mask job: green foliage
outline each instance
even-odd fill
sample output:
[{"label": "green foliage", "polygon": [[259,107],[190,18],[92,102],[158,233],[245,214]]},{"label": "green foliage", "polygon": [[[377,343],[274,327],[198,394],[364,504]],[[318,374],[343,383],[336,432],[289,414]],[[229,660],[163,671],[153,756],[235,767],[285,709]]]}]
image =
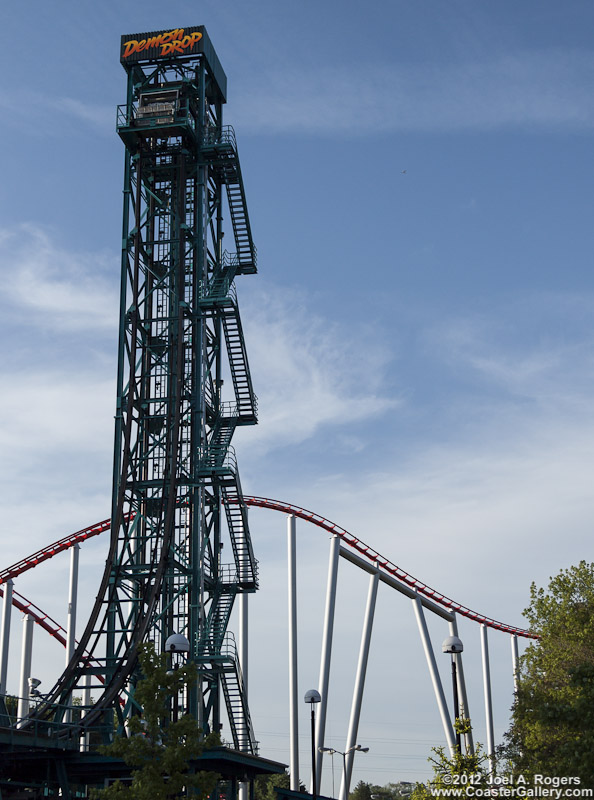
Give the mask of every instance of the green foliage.
[{"label": "green foliage", "polygon": [[[277,800],[276,787],[286,789],[290,789],[290,776],[287,770],[284,774],[262,775],[257,776],[254,782],[254,796],[255,800]],[[307,792],[304,784],[300,782],[300,792]]]},{"label": "green foliage", "polygon": [[547,591],[532,584],[530,605],[524,612],[533,631],[539,634],[540,641],[529,646],[521,660],[517,695],[512,711],[512,725],[506,736],[506,743],[499,751],[499,756],[509,761],[513,772],[531,778],[536,774],[553,777],[558,775],[580,777],[582,786],[594,787],[594,627],[594,565],[581,561],[579,565],[562,571],[550,581]]},{"label": "green foliage", "polygon": [[18,701],[18,697],[11,695],[5,695],[4,700],[7,712],[15,720],[17,715]]},{"label": "green foliage", "polygon": [[351,793],[349,793],[349,800],[371,800],[371,795],[373,791],[372,785],[363,781],[359,781],[359,782]]},{"label": "green foliage", "polygon": [[361,780],[350,794],[349,792],[349,800],[389,800],[402,800],[410,797],[410,784],[405,784],[390,782],[382,786],[367,783]]},{"label": "green foliage", "polygon": [[[487,769],[488,759],[482,749],[481,745],[477,745],[474,754],[462,753],[457,747],[453,757],[448,758],[443,747],[432,748],[433,756],[428,759],[433,766],[434,776],[427,784],[416,784],[410,800],[430,800],[430,798],[444,798],[440,790],[462,786],[472,785],[473,789],[480,787],[484,789],[489,786]],[[470,731],[470,720],[460,720],[461,733]],[[456,781],[451,778],[455,776],[461,777],[465,776],[467,780]]]},{"label": "green foliage", "polygon": [[218,735],[203,739],[194,718],[185,713],[176,721],[170,721],[170,702],[183,688],[197,682],[196,664],[189,664],[176,670],[168,670],[166,655],[156,654],[152,645],[144,645],[139,656],[139,664],[143,677],[136,686],[135,698],[143,709],[142,716],[135,716],[129,721],[128,736],[119,736],[110,744],[99,749],[103,754],[122,759],[132,770],[132,785],[125,785],[118,781],[108,788],[94,791],[91,796],[97,800],[164,800],[188,795],[203,799],[214,791],[218,776],[212,773],[192,771],[189,763],[199,756],[205,746],[220,744]]}]

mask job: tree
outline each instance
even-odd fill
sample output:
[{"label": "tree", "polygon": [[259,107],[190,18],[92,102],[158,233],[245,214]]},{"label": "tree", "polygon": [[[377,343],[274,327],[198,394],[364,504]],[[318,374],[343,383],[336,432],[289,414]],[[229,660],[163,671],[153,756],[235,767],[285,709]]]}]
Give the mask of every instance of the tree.
[{"label": "tree", "polygon": [[594,625],[594,564],[581,561],[578,565],[562,571],[550,581],[547,591],[532,584],[530,605],[524,612],[531,629],[541,637],[538,642],[530,644],[521,659],[517,694],[512,710],[512,720],[505,744],[499,751],[499,757],[507,759],[513,772],[531,778],[535,775],[580,777],[582,786],[594,787]]},{"label": "tree", "polygon": [[371,797],[373,789],[372,785],[361,780],[349,794],[349,800],[371,800]]},{"label": "tree", "polygon": [[[453,757],[448,758],[443,747],[432,748],[433,755],[428,760],[433,765],[434,777],[426,784],[417,784],[410,796],[412,800],[427,800],[444,797],[443,790],[458,789],[464,789],[470,785],[473,790],[472,796],[478,796],[476,790],[480,788],[487,790],[489,778],[486,767],[488,760],[480,744],[475,747],[474,753],[462,753],[460,749],[456,747]],[[462,734],[470,731],[470,719],[458,719],[455,726],[457,732]]]},{"label": "tree", "polygon": [[[261,775],[257,776],[254,782],[254,796],[255,800],[277,800],[277,794],[274,788],[290,789],[290,776],[287,770],[283,773],[270,775]],[[304,784],[300,781],[299,784],[299,791],[303,792],[307,791]]]},{"label": "tree", "polygon": [[359,781],[356,787],[349,795],[349,800],[399,800],[410,797],[411,784],[404,782],[390,782],[382,786]]},{"label": "tree", "polygon": [[135,697],[142,709],[142,714],[131,718],[128,725],[128,736],[119,736],[110,744],[99,749],[105,755],[121,758],[131,768],[132,778],[130,786],[118,781],[108,788],[94,791],[92,797],[98,800],[164,800],[189,795],[203,799],[214,791],[218,776],[213,773],[193,771],[191,761],[197,758],[205,746],[221,744],[217,734],[204,739],[195,719],[190,714],[184,714],[177,720],[171,721],[170,700],[185,688],[197,681],[197,666],[192,663],[175,670],[168,670],[166,654],[156,654],[153,645],[143,645],[139,655],[139,665],[143,676],[136,686]]}]

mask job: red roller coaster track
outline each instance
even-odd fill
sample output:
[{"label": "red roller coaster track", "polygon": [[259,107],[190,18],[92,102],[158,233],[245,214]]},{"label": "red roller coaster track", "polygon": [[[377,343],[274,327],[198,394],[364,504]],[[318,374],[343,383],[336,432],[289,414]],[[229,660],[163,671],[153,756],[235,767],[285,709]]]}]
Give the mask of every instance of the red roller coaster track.
[{"label": "red roller coaster track", "polygon": [[[30,616],[34,619],[35,623],[39,625],[62,645],[66,648],[66,630],[58,623],[50,617],[38,607],[22,595],[13,590],[12,603],[17,609]],[[4,597],[4,590],[0,588],[0,597]]]},{"label": "red roller coaster track", "polygon": [[7,568],[0,571],[0,585],[45,561],[77,544],[101,533],[109,529],[111,522],[110,518],[65,537],[27,557]]},{"label": "red roller coaster track", "polygon": [[[530,639],[538,639],[537,634],[525,629],[505,624],[476,612],[454,601],[415,578],[384,557],[372,548],[340,526],[315,513],[289,503],[261,497],[243,497],[246,505],[274,510],[298,517],[340,537],[343,543],[399,581],[444,607],[473,621],[503,632]],[[110,520],[105,520],[61,539],[5,569],[0,571],[0,584],[19,575],[82,541],[108,530],[110,526]],[[33,617],[37,623],[65,646],[64,629],[37,607],[15,592],[13,596],[13,605]],[[0,595],[4,594],[0,588]]]},{"label": "red roller coaster track", "polygon": [[360,554],[372,564],[376,564],[383,570],[419,593],[448,609],[488,627],[525,638],[538,639],[538,635],[528,630],[508,625],[480,614],[456,602],[433,589],[404,571],[343,528],[313,512],[291,504],[266,498],[256,497],[243,497],[247,505],[265,508],[290,514],[312,523],[341,538],[346,545]]}]

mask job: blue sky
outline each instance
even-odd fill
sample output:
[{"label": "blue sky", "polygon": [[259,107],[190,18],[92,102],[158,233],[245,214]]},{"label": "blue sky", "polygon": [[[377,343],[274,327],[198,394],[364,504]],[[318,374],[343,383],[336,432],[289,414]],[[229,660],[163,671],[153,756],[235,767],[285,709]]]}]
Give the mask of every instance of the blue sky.
[{"label": "blue sky", "polygon": [[[0,357],[4,564],[10,563],[52,540],[109,515],[123,150],[115,131],[115,106],[125,99],[125,75],[117,60],[120,34],[204,23],[229,79],[226,121],[236,128],[261,272],[240,280],[238,290],[261,418],[258,428],[240,431],[237,446],[245,492],[287,500],[329,517],[423,580],[484,614],[520,625],[531,580],[543,585],[560,568],[591,557],[593,421],[592,155],[594,54],[591,43],[594,8],[590,2],[438,0],[347,2],[140,2],[88,4],[31,0],[5,9],[2,43],[0,241],[2,352]],[[387,593],[381,596],[360,738],[371,749],[356,765],[355,780],[421,779],[428,747],[442,738],[410,607]],[[252,711],[264,755],[287,760],[283,518],[254,510],[251,521],[264,584],[253,604],[251,670]],[[334,747],[344,743],[365,589],[363,577],[344,571],[330,728]],[[327,546],[326,536],[300,525],[300,579],[309,594],[302,607],[301,667],[303,691],[317,683],[320,614]],[[68,569],[67,558],[22,577],[17,588],[63,622],[67,598],[58,595]],[[509,643],[493,637],[497,731],[504,730],[510,698]],[[477,738],[485,740],[476,629],[465,630]],[[95,539],[83,553],[83,612],[93,601],[106,545]],[[36,633],[35,660],[45,659],[48,685],[64,657]],[[303,710],[303,765],[307,764],[307,719]]]}]

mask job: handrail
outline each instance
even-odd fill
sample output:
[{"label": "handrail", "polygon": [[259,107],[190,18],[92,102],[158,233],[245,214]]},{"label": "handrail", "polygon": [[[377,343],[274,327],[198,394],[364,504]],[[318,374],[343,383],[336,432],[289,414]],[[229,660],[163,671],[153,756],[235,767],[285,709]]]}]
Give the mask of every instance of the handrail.
[{"label": "handrail", "polygon": [[235,449],[230,445],[207,445],[202,448],[202,452],[199,459],[199,465],[203,468],[224,469],[230,471],[235,475],[237,472],[237,459]]},{"label": "handrail", "polygon": [[220,129],[214,126],[208,125],[205,130],[202,143],[204,147],[215,146],[219,145],[223,146],[227,145],[232,147],[233,151],[237,151],[236,135],[233,126],[229,125],[223,126]]},{"label": "handrail", "polygon": [[196,124],[193,116],[190,112],[189,98],[179,98],[175,103],[155,103],[143,108],[134,103],[130,104],[121,104],[117,106],[116,123],[116,128],[132,127],[143,128],[159,127],[164,124],[187,124],[193,131]]}]

